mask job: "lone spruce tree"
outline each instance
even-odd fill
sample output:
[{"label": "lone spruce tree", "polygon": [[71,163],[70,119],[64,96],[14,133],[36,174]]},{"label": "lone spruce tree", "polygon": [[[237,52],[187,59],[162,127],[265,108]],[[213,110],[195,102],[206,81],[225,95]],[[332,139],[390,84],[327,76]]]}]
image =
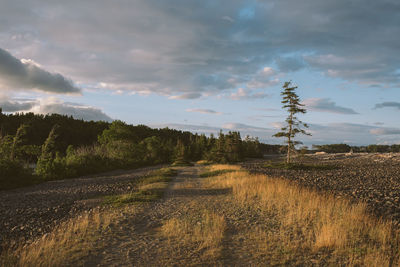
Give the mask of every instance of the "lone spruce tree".
[{"label": "lone spruce tree", "polygon": [[295,86],[291,86],[291,81],[284,83],[283,88],[284,89],[281,93],[283,99],[281,102],[283,105],[283,109],[287,110],[289,114],[285,121],[286,125],[280,129],[282,130],[272,136],[277,137],[285,137],[286,139],[285,143],[287,143],[287,164],[291,163],[291,151],[294,150],[295,145],[303,143],[293,139],[299,133],[307,135],[311,135],[301,128],[302,126],[308,129],[308,125],[299,120],[294,114],[301,113],[306,113],[306,109],[302,107],[305,106],[300,103],[300,99],[295,91],[299,87]]}]

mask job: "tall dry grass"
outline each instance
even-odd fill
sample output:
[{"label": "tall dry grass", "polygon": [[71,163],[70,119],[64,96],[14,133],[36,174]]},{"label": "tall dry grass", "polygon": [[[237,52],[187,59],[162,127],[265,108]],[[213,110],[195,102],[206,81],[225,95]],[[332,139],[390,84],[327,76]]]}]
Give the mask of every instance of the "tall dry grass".
[{"label": "tall dry grass", "polygon": [[[400,232],[394,228],[391,222],[376,219],[367,214],[365,203],[353,204],[346,200],[334,198],[333,196],[325,195],[309,189],[303,188],[287,180],[276,178],[270,178],[264,175],[252,175],[242,171],[228,173],[215,177],[207,178],[204,182],[206,186],[214,188],[232,188],[234,198],[237,204],[260,209],[278,222],[276,228],[266,233],[262,242],[268,243],[277,242],[287,250],[292,252],[298,249],[312,253],[318,253],[322,251],[329,252],[330,257],[344,259],[345,264],[352,266],[360,265],[365,266],[388,266],[394,263],[399,264]],[[219,165],[211,168],[222,170],[223,166]],[[263,236],[259,232],[257,236]]]},{"label": "tall dry grass", "polygon": [[76,261],[89,254],[103,233],[107,231],[111,221],[115,214],[112,212],[103,212],[95,211],[90,213],[86,213],[61,224],[50,233],[45,235],[29,244],[18,247],[12,251],[7,251],[1,256],[0,263],[1,266],[65,266],[72,262]]},{"label": "tall dry grass", "polygon": [[213,171],[228,170],[239,170],[237,171],[241,170],[240,166],[236,165],[220,164],[216,164],[212,165],[207,168],[209,171]]},{"label": "tall dry grass", "polygon": [[172,218],[166,221],[161,228],[162,235],[168,238],[170,242],[179,242],[180,245],[187,246],[195,245],[198,250],[206,250],[205,254],[215,256],[220,252],[220,245],[222,241],[226,227],[225,217],[206,210],[201,213],[200,217],[196,218],[189,216],[181,218]]}]

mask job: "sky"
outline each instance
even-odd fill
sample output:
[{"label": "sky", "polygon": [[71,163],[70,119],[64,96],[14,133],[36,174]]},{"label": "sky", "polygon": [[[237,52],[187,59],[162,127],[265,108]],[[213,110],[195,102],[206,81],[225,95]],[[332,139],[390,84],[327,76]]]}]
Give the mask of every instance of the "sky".
[{"label": "sky", "polygon": [[310,125],[309,131],[313,136],[297,136],[305,145],[339,143],[354,145],[381,144],[400,144],[400,2],[396,0],[270,0],[266,1],[208,0],[89,0],[85,1],[29,0],[0,0],[0,106],[5,113],[24,112],[68,114],[84,120],[122,120],[130,124],[144,124],[156,128],[167,127],[207,134],[222,131],[240,131],[242,136],[258,137],[262,142],[276,144],[284,141],[271,136],[282,126],[287,114],[282,108],[280,92],[285,81],[291,81],[308,112],[299,119]]}]

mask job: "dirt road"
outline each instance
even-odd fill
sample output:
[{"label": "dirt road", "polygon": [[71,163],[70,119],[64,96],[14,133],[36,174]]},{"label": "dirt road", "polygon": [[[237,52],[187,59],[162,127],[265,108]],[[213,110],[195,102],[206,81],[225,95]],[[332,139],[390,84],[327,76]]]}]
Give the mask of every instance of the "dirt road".
[{"label": "dirt road", "polygon": [[[178,175],[168,188],[163,199],[148,205],[142,209],[140,213],[132,214],[125,213],[123,218],[120,218],[118,224],[113,225],[111,233],[101,241],[107,247],[92,252],[90,257],[80,260],[78,264],[86,266],[190,266],[196,265],[227,266],[248,266],[253,264],[260,265],[264,264],[262,258],[258,258],[252,254],[251,247],[243,246],[245,232],[248,228],[267,220],[262,218],[267,215],[257,210],[245,210],[233,204],[230,189],[210,189],[202,187],[202,179],[198,174],[204,171],[204,167],[195,166],[182,168]],[[220,240],[215,240],[215,236],[206,237],[204,230],[208,225],[213,223],[209,216],[213,218],[222,218],[223,222],[219,225],[224,229],[219,229],[217,225],[211,226],[212,235],[222,233]],[[181,236],[167,233],[171,223],[182,224],[178,227],[188,230]],[[202,233],[195,233],[197,229],[203,229]]]}]

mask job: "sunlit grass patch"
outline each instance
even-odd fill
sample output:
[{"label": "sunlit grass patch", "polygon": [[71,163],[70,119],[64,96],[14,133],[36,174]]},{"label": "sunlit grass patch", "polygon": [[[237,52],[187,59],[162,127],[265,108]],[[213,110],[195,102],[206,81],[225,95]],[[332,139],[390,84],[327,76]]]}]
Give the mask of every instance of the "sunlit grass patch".
[{"label": "sunlit grass patch", "polygon": [[232,172],[240,171],[240,166],[223,164],[216,164],[208,167],[206,172],[200,174],[199,176],[204,178],[207,177],[219,176],[220,175]]},{"label": "sunlit grass patch", "polygon": [[[260,254],[265,254],[277,264],[297,264],[300,257],[313,259],[322,264],[327,262],[354,266],[389,266],[389,262],[399,265],[400,247],[400,233],[390,221],[379,220],[369,215],[365,203],[353,204],[344,199],[338,199],[330,195],[317,192],[300,186],[291,181],[280,178],[271,178],[264,175],[257,175],[236,171],[222,174],[218,176],[210,177],[203,180],[203,186],[210,188],[231,188],[236,204],[242,207],[261,210],[264,214],[268,214],[268,218],[275,222],[274,226],[264,230],[266,238],[257,245]],[[268,246],[261,242],[268,242]]]},{"label": "sunlit grass patch", "polygon": [[213,163],[211,161],[205,160],[200,160],[196,162],[196,164],[203,165],[210,165]]},{"label": "sunlit grass patch", "polygon": [[212,165],[207,168],[209,171],[226,170],[241,170],[240,166],[236,165],[222,164],[215,164],[213,165]]},{"label": "sunlit grass patch", "polygon": [[173,218],[166,221],[161,228],[161,234],[166,237],[172,242],[179,242],[182,246],[195,245],[198,251],[204,249],[206,254],[211,255],[215,255],[221,250],[220,245],[224,236],[224,233],[226,229],[226,225],[225,218],[222,216],[209,211],[203,211],[200,215],[200,217],[196,216],[188,216],[181,218]]},{"label": "sunlit grass patch", "polygon": [[177,167],[182,167],[193,166],[194,164],[188,161],[178,160],[174,162],[170,165],[172,166]]},{"label": "sunlit grass patch", "polygon": [[108,231],[108,227],[115,215],[114,212],[102,212],[96,211],[91,213],[87,213],[76,218],[70,220],[59,225],[56,229],[40,238],[36,239],[32,244],[22,245],[11,251],[6,251],[1,255],[0,262],[0,266],[63,266],[70,262],[76,261],[88,255],[94,247],[96,241],[100,239],[102,235]]},{"label": "sunlit grass patch", "polygon": [[138,190],[136,191],[124,194],[107,196],[104,199],[103,203],[109,205],[120,206],[126,204],[132,203],[149,202],[156,200],[162,197],[165,189],[168,185],[172,178],[178,174],[177,170],[170,168],[165,168],[155,171],[153,171],[150,175],[146,176],[140,180]]},{"label": "sunlit grass patch", "polygon": [[133,203],[138,202],[136,203],[145,202],[150,202],[158,199],[162,197],[163,193],[162,190],[140,190],[138,191],[126,194],[116,195],[110,196],[106,196],[104,200],[104,204],[108,204],[112,205],[119,206],[126,204]]},{"label": "sunlit grass patch", "polygon": [[233,172],[237,172],[237,170],[231,170],[228,169],[224,170],[218,170],[206,172],[200,174],[199,176],[204,178],[205,177],[210,177],[217,176],[228,173]]}]

